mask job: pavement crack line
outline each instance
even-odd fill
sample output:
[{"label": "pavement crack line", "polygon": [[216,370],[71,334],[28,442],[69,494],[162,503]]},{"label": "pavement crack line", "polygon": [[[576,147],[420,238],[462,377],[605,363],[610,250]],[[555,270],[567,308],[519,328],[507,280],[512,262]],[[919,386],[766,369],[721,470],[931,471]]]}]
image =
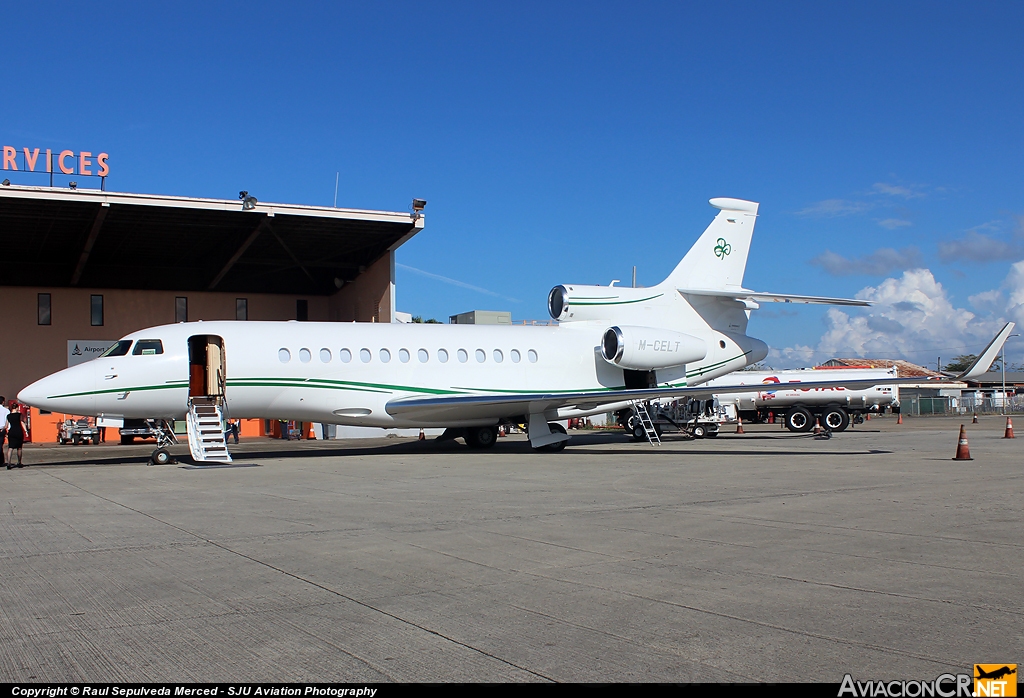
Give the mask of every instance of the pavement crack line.
[{"label": "pavement crack line", "polygon": [[917,653],[867,642],[863,642],[820,633],[802,630],[708,609],[622,590],[612,589],[595,584],[589,584],[583,581],[570,581],[551,576],[525,570],[515,570],[521,573],[556,582],[584,586],[633,598],[735,621],[773,630],[844,645],[848,645],[903,657],[910,657],[947,667],[961,666],[956,660],[943,660]]},{"label": "pavement crack line", "polygon": [[147,513],[117,501],[90,491],[55,474],[48,472],[46,474],[85,493],[114,505],[145,517],[225,551],[336,596],[366,609],[380,614],[465,649],[479,654],[549,682],[558,683],[556,679],[525,667],[508,660],[407,619],[349,596],[325,585],[251,556]]}]

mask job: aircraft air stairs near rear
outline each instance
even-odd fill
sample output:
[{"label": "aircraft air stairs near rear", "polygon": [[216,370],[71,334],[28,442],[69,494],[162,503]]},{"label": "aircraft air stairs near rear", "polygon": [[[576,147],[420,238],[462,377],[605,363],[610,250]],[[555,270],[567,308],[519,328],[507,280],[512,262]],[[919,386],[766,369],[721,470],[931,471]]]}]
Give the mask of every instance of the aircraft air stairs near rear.
[{"label": "aircraft air stairs near rear", "polygon": [[[866,306],[866,301],[756,292],[741,286],[759,204],[736,199],[718,198],[709,201],[720,212],[668,277],[655,287],[559,285],[549,293],[549,310],[557,326],[522,326],[220,321],[181,323],[150,328],[129,334],[96,359],[45,377],[22,390],[18,400],[49,411],[116,418],[188,419],[191,452],[197,460],[224,461],[230,458],[202,419],[216,417],[282,419],[372,427],[445,427],[475,447],[492,446],[500,423],[526,424],[532,447],[558,451],[569,437],[555,421],[616,410],[656,398],[710,395],[698,385],[762,360],[769,353],[766,343],[745,334],[750,313],[761,302],[813,303]],[[869,387],[877,381],[803,382],[800,387]],[[203,450],[203,434],[210,434],[213,453]]]}]

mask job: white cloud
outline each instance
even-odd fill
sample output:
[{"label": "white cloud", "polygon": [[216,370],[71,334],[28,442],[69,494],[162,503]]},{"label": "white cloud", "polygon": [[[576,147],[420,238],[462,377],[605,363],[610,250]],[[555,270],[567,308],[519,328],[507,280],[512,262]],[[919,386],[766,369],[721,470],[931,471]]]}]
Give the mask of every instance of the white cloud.
[{"label": "white cloud", "polygon": [[[826,314],[827,330],[813,350],[799,345],[774,351],[775,356],[784,359],[800,359],[797,365],[808,365],[835,357],[903,358],[916,363],[930,363],[940,352],[967,353],[967,347],[984,346],[1001,326],[1001,321],[994,318],[979,320],[972,311],[953,306],[942,286],[928,269],[913,269],[904,272],[900,278],[888,278],[877,286],[863,288],[855,297],[877,303],[862,314],[851,314],[833,307]],[[1019,277],[1019,311],[1024,317],[1024,261],[1013,266]]]},{"label": "white cloud", "polygon": [[859,202],[840,199],[828,199],[812,204],[804,209],[797,212],[797,215],[812,217],[839,217],[864,212],[871,208],[870,204],[863,202]]},{"label": "white cloud", "polygon": [[963,239],[938,243],[938,250],[940,259],[945,262],[965,261],[982,262],[1000,261],[1019,256],[1022,252],[1021,245],[1017,243],[1011,243],[1000,240],[980,232],[976,229],[971,229]]},{"label": "white cloud", "polygon": [[911,226],[911,222],[906,220],[895,218],[890,218],[879,221],[879,225],[890,230],[897,229],[897,228]]},{"label": "white cloud", "polygon": [[997,312],[1004,307],[1004,299],[1002,293],[998,290],[991,290],[969,296],[968,300],[975,309],[981,312]]},{"label": "white cloud", "polygon": [[812,265],[819,266],[829,273],[836,276],[864,275],[881,276],[903,269],[919,266],[920,260],[920,251],[915,247],[908,247],[900,250],[889,248],[881,248],[867,255],[857,258],[847,258],[828,250],[810,261]]},{"label": "white cloud", "polygon": [[873,193],[882,194],[890,196],[896,196],[907,199],[918,198],[922,198],[927,195],[923,192],[906,186],[884,183],[874,183],[872,188]]}]

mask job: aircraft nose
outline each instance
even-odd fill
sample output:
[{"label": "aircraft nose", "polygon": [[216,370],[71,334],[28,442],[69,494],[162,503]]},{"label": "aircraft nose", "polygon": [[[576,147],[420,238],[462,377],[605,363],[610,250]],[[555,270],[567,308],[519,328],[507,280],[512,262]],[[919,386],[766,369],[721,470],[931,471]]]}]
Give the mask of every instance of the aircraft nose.
[{"label": "aircraft nose", "polygon": [[83,415],[91,414],[94,401],[91,371],[84,370],[80,367],[73,367],[42,378],[27,386],[18,393],[18,401],[46,411]]}]

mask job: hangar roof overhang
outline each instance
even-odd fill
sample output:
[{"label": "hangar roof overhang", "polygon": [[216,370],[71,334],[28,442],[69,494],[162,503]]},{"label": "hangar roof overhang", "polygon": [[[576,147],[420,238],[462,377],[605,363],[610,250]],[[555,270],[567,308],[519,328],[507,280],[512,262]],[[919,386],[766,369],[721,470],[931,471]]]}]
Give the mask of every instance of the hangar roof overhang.
[{"label": "hangar roof overhang", "polygon": [[384,255],[402,244],[425,226],[422,214],[347,209],[258,202],[252,210],[243,210],[242,201],[19,186],[0,186],[0,286],[30,286],[331,295]]}]

